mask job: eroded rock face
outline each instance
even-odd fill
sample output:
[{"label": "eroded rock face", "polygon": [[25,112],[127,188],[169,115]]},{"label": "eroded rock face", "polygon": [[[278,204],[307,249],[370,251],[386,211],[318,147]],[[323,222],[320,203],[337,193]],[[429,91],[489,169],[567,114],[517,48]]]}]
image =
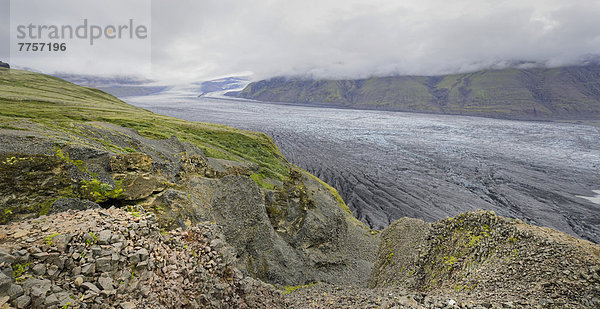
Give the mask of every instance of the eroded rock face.
[{"label": "eroded rock face", "polygon": [[148,155],[141,153],[133,153],[131,154],[119,154],[110,158],[109,162],[110,168],[113,173],[129,173],[133,172],[148,173],[152,171],[152,157]]},{"label": "eroded rock face", "polygon": [[92,202],[88,200],[75,198],[60,198],[51,205],[48,214],[54,214],[71,210],[77,210],[98,209],[102,208],[96,203]]},{"label": "eroded rock face", "polygon": [[427,251],[427,240],[431,231],[431,224],[418,219],[410,218],[401,218],[393,223],[381,233],[381,240],[378,252],[378,258],[374,266],[369,283],[371,287],[386,286],[390,285],[416,287],[419,283],[416,276],[419,271],[421,254]]},{"label": "eroded rock face", "polygon": [[69,166],[58,157],[46,155],[15,153],[0,154],[0,224],[5,224],[12,220],[16,220],[34,217],[47,211],[53,200],[70,191],[71,181],[68,170]]},{"label": "eroded rock face", "polygon": [[[204,221],[214,222],[222,227],[226,239],[238,252],[238,266],[244,272],[268,282],[292,285],[315,281],[362,284],[366,282],[375,258],[377,241],[369,229],[344,210],[334,195],[320,183],[301,170],[293,168],[287,180],[270,188],[260,187],[250,176],[259,169],[254,164],[206,157],[198,147],[178,140],[174,137],[164,140],[152,140],[141,137],[133,131],[109,124],[95,124],[89,126],[81,125],[90,138],[62,136],[59,144],[55,138],[36,136],[27,139],[0,133],[0,141],[7,141],[0,167],[1,185],[4,193],[0,202],[0,211],[10,213],[2,218],[5,222],[73,209],[86,209],[98,205],[104,207],[116,206],[124,208],[140,207],[156,214],[157,225],[166,230],[189,229]],[[128,149],[123,153],[114,153],[114,149]]]},{"label": "eroded rock face", "polygon": [[222,227],[228,242],[238,250],[239,267],[256,278],[269,282],[292,285],[315,281],[323,281],[335,283],[352,282],[358,284],[365,283],[374,260],[377,241],[367,228],[338,206],[331,193],[310,177],[298,172],[296,180],[291,180],[310,202],[310,208],[294,197],[278,200],[279,213],[286,213],[285,219],[275,214],[281,221],[274,225],[274,214],[269,200],[265,198],[282,192],[262,189],[249,177],[241,175],[229,175],[219,179],[193,177],[182,190],[167,190],[161,194],[146,208],[154,211],[161,225],[168,227],[182,226],[192,226],[197,222],[204,220],[215,222]]},{"label": "eroded rock face", "polygon": [[371,285],[376,286],[395,285],[418,291],[437,291],[452,295],[457,299],[476,299],[493,303],[509,301],[525,306],[544,306],[596,308],[600,303],[600,246],[551,229],[528,225],[519,220],[507,219],[485,211],[476,211],[436,222],[430,225],[410,219],[401,219],[384,231],[375,269],[371,277]]}]

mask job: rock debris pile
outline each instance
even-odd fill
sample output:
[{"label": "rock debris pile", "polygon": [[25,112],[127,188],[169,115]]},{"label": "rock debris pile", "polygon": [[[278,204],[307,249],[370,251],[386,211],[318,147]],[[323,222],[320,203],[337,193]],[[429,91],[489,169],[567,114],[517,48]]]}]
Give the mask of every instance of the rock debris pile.
[{"label": "rock debris pile", "polygon": [[112,208],[65,212],[0,227],[0,308],[47,308],[51,307],[108,308],[234,308],[281,307],[283,302],[282,293],[269,285],[246,276],[235,267],[235,251],[227,245],[217,226],[207,223],[201,224],[185,231],[179,229],[169,232],[160,232],[153,214]]}]

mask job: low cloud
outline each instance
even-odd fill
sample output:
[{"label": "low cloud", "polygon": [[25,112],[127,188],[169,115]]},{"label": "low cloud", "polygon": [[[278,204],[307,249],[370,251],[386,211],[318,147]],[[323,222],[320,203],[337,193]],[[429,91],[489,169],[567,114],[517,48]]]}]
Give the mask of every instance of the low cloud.
[{"label": "low cloud", "polygon": [[[154,0],[152,4],[152,78],[162,80],[199,80],[222,76],[252,72],[256,79],[282,75],[301,75],[322,78],[355,78],[376,75],[403,74],[431,75],[474,70],[487,67],[499,67],[517,64],[554,66],[576,64],[583,58],[600,53],[600,2],[593,0],[564,1],[554,0],[493,1],[487,0],[454,1],[438,0],[402,1],[391,0],[367,1],[343,0],[321,1],[311,0],[291,1],[257,0],[176,1]],[[74,66],[66,71],[78,71]]]}]

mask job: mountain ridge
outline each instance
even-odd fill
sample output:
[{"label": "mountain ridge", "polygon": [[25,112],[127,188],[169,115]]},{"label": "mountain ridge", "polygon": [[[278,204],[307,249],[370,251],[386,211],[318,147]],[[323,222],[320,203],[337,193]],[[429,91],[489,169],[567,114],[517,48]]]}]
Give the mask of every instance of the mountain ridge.
[{"label": "mountain ridge", "polygon": [[382,110],[464,115],[526,120],[543,120],[600,119],[600,65],[596,64],[589,65],[552,68],[485,70],[468,73],[434,76],[391,76],[352,80],[313,80],[298,78],[278,77],[251,83],[242,91],[229,93],[230,96],[261,101],[307,104],[321,106],[333,106]]}]

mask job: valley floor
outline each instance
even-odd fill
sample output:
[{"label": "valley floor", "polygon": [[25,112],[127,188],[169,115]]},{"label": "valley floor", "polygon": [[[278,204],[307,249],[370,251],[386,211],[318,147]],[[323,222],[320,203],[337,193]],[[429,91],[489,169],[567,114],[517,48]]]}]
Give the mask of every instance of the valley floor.
[{"label": "valley floor", "polygon": [[402,216],[419,218],[432,221],[475,209],[490,209],[503,216],[522,219],[531,224],[551,227],[594,242],[600,242],[600,205],[578,196],[594,196],[593,190],[600,189],[600,127],[575,123],[529,122],[457,116],[326,108],[178,97],[150,97],[126,98],[129,103],[163,114],[190,120],[220,123],[269,134],[290,161],[316,175],[336,188],[357,217],[374,228],[381,229]]}]

